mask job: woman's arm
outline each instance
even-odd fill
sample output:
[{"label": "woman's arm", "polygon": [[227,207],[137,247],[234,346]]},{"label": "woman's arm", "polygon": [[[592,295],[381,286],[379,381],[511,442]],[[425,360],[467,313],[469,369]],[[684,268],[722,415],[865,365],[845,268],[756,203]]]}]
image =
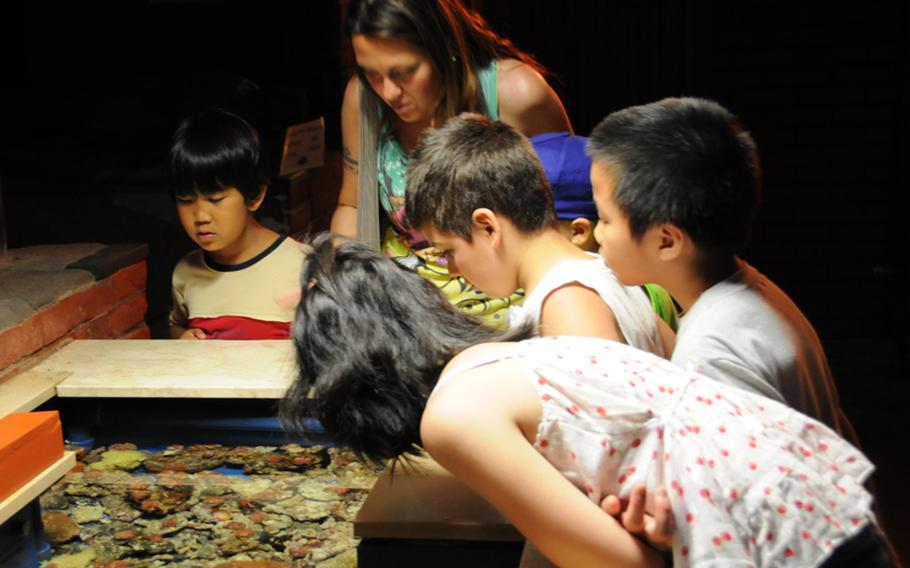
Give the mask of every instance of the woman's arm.
[{"label": "woman's arm", "polygon": [[332,218],[330,227],[332,231],[345,236],[356,236],[357,230],[357,194],[358,190],[360,117],[359,91],[360,87],[358,77],[354,76],[349,81],[345,90],[341,112],[343,172],[342,185],[338,199],[338,204]]},{"label": "woman's arm", "polygon": [[501,120],[511,125],[528,137],[547,132],[567,131],[571,133],[572,129],[568,116],[559,97],[542,76],[526,64],[514,59],[498,60],[497,94]]},{"label": "woman's arm", "polygon": [[464,481],[498,510],[550,560],[561,566],[660,566],[662,562],[660,555],[630,534],[568,481],[533,448],[528,438],[535,435],[536,427],[530,415],[540,421],[540,407],[536,392],[515,362],[505,361],[479,367],[463,374],[444,386],[429,402],[422,421],[421,434],[424,446],[439,463]]}]

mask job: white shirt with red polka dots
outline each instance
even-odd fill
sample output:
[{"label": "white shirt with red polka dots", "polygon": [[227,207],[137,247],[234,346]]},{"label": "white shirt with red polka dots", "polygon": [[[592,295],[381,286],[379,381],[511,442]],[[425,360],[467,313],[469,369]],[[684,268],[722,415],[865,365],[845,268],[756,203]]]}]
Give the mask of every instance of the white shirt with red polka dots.
[{"label": "white shirt with red polka dots", "polygon": [[658,357],[615,342],[594,338],[560,337],[520,341],[511,357],[527,372],[540,397],[543,411],[534,448],[596,503],[612,493],[626,498],[634,485],[644,483],[651,489],[663,484],[668,490],[677,527],[674,545],[674,566],[818,566],[838,545],[864,527],[871,519],[871,496],[861,485],[874,468],[864,455],[824,425],[774,401],[683,370]]}]

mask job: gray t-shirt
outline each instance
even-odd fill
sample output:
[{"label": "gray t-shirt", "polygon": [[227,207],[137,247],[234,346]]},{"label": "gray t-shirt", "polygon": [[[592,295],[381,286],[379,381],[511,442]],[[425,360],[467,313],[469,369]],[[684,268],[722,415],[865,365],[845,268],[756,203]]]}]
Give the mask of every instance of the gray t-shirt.
[{"label": "gray t-shirt", "polygon": [[839,409],[837,393],[823,348],[813,327],[789,297],[767,278],[745,262],[740,260],[740,269],[728,278],[707,289],[682,317],[672,361],[681,367],[698,372],[722,382],[761,394],[786,404],[827,424],[846,435],[852,431]]}]

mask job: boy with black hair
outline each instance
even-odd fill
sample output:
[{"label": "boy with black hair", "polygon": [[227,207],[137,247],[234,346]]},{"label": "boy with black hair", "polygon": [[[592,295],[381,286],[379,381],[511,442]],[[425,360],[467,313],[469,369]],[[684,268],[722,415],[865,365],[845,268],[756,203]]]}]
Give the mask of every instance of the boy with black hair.
[{"label": "boy with black hair", "polygon": [[[545,172],[551,188],[560,232],[582,250],[596,254],[599,247],[594,237],[594,228],[597,222],[597,210],[593,198],[590,176],[591,160],[584,149],[588,138],[564,132],[552,132],[533,136],[530,140]],[[678,311],[670,295],[658,285],[649,283],[640,286],[649,297],[653,310],[675,331],[678,327]]]},{"label": "boy with black hair", "polygon": [[291,288],[299,287],[299,276],[304,255],[298,243],[259,224],[254,216],[265,198],[266,184],[261,169],[259,136],[254,128],[241,117],[223,110],[208,110],[185,119],[175,132],[166,166],[166,178],[175,200],[182,227],[200,248],[179,261],[173,272],[173,304],[170,316],[170,334],[173,339],[288,339],[295,306],[278,304],[275,299]]},{"label": "boy with black hair", "polygon": [[760,168],[755,144],[734,115],[713,101],[683,97],[630,108],[610,114],[592,131],[587,147],[593,161],[591,177],[600,220],[594,232],[604,257],[622,282],[628,285],[654,282],[664,287],[679,303],[683,312],[672,361],[683,367],[785,403],[847,434],[853,432],[841,411],[825,353],[813,327],[787,295],[771,281],[737,256],[746,245],[760,198]]},{"label": "boy with black hair", "polygon": [[429,131],[421,138],[409,163],[405,213],[410,224],[424,233],[446,261],[451,274],[459,274],[490,297],[503,297],[523,288],[526,294],[523,306],[510,309],[511,324],[529,321],[540,325],[540,335],[566,335],[606,337],[661,355],[672,350],[672,330],[655,316],[646,297],[638,289],[622,286],[602,260],[581,250],[560,233],[548,181],[529,141],[509,125],[474,114],[463,114],[449,120],[443,127]]}]

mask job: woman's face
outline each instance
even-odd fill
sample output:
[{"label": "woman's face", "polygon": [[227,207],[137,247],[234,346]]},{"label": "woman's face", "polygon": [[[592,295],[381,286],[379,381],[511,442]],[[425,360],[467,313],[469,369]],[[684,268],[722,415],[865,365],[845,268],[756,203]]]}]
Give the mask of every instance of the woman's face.
[{"label": "woman's face", "polygon": [[353,36],[352,41],[356,62],[374,91],[397,115],[404,122],[429,121],[434,115],[440,100],[442,90],[437,73],[430,59],[421,51],[406,41],[401,39],[376,37],[358,34]]}]

